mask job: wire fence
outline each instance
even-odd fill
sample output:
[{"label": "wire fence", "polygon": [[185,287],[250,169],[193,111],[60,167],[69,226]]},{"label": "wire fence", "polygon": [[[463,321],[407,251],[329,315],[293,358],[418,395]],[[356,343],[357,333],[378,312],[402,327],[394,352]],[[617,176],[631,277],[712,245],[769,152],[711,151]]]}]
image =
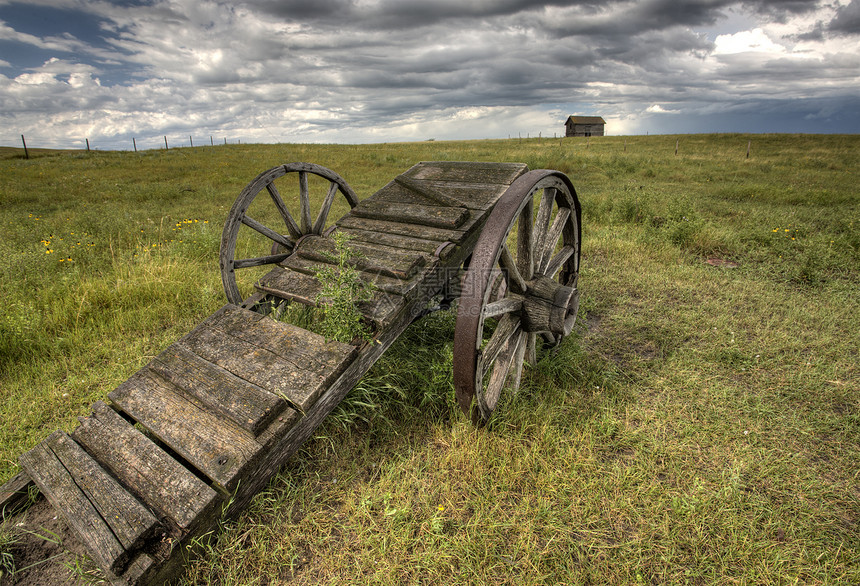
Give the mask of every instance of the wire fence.
[{"label": "wire fence", "polygon": [[[216,146],[230,144],[241,144],[244,140],[240,138],[210,135],[198,136],[191,135],[183,136],[175,135],[116,137],[101,139],[82,138],[77,140],[61,141],[47,137],[21,135],[17,137],[8,136],[0,138],[0,146],[24,148],[25,152],[29,149],[41,149],[101,151],[133,151],[166,149],[186,147]],[[543,140],[559,140],[563,138],[570,138],[563,135],[538,133],[521,132],[507,135],[507,139],[520,141],[535,138]],[[433,142],[437,139],[427,139]]]},{"label": "wire fence", "polygon": [[[77,149],[89,151],[123,151],[168,150],[173,148],[217,146],[232,144],[242,144],[242,139],[213,136],[203,137],[166,135],[142,137],[130,137],[123,139],[116,138],[94,141],[87,138],[64,145],[59,145],[56,140],[46,139],[41,145],[38,136],[35,141],[29,140],[22,134],[19,140],[19,148],[23,149],[24,157],[29,158],[29,149],[70,150]],[[540,132],[536,134],[528,133],[509,134],[508,139],[514,141],[537,139],[541,142],[555,141],[561,145],[565,139],[582,141],[584,148],[589,149],[592,138],[597,140],[608,135],[582,136],[567,136],[554,133],[551,138]],[[747,140],[745,158],[750,159],[752,140]],[[680,138],[675,138],[674,155],[679,155]],[[624,143],[624,152],[628,151],[626,137]],[[0,143],[11,142],[0,139]]]},{"label": "wire fence", "polygon": [[[4,141],[8,146],[22,148],[24,152],[25,158],[29,158],[29,149],[47,149],[70,150],[78,149],[89,151],[97,150],[110,151],[132,151],[166,149],[188,147],[214,146],[232,144],[241,144],[241,139],[222,137],[216,137],[212,135],[205,137],[163,135],[156,137],[132,137],[121,139],[90,140],[86,138],[60,145],[56,140],[27,137],[23,134],[16,140],[8,140]],[[18,144],[9,144],[14,142]]]}]

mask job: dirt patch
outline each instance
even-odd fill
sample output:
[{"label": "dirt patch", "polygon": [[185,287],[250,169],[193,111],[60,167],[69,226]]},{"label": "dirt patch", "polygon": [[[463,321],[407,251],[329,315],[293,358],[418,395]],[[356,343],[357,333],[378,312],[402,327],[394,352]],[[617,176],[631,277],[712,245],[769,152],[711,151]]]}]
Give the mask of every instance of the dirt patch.
[{"label": "dirt patch", "polygon": [[12,548],[16,570],[15,575],[0,577],[0,586],[39,586],[80,585],[85,583],[78,580],[63,563],[73,564],[77,556],[85,554],[83,549],[65,522],[44,498],[39,498],[31,507],[8,521],[19,536],[19,540]]},{"label": "dirt patch", "polygon": [[740,266],[737,262],[725,259],[715,258],[709,258],[704,261],[704,263],[715,267],[719,267],[731,269],[737,268]]}]

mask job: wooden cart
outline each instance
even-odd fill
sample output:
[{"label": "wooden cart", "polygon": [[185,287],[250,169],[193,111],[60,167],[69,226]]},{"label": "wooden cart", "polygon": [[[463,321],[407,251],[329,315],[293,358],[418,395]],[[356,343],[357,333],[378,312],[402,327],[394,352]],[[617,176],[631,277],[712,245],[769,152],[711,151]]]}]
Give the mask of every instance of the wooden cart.
[{"label": "wooden cart", "polygon": [[[291,163],[263,172],[244,189],[229,212],[221,242],[220,269],[228,303],[109,394],[109,403],[99,401],[71,434],[58,431],[20,457],[22,472],[0,490],[0,498],[7,505],[34,483],[112,582],[119,584],[160,584],[176,570],[185,544],[213,529],[218,519],[241,511],[412,321],[434,308],[446,308],[457,301],[453,376],[458,404],[478,426],[489,420],[504,388],[517,388],[524,363],[534,363],[538,346],[555,345],[570,333],[577,313],[580,239],[580,205],[570,180],[562,173],[507,163],[429,162],[416,164],[363,202],[339,175],[315,164]],[[292,303],[323,304],[317,272],[332,262],[334,230],[345,234],[359,256],[353,261],[361,279],[373,283],[372,297],[357,303],[371,335],[343,344],[266,315]],[[328,218],[338,206],[349,211],[330,225]]]}]

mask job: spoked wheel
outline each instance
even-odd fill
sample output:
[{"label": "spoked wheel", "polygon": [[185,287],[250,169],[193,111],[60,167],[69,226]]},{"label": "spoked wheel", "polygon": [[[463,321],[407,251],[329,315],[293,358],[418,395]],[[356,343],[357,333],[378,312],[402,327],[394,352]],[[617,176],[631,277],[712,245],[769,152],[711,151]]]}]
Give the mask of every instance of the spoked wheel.
[{"label": "spoked wheel", "polygon": [[524,360],[534,364],[538,343],[556,345],[571,332],[578,311],[579,295],[577,288],[580,253],[580,207],[574,188],[565,174],[555,171],[537,170],[526,173],[514,182],[495,206],[477,243],[463,281],[455,331],[453,371],[457,402],[475,424],[482,425],[489,420],[505,387],[516,389],[519,385]]},{"label": "spoked wheel", "polygon": [[[279,263],[292,254],[298,240],[308,234],[322,234],[327,226],[328,217],[334,206],[342,207],[341,198],[352,208],[358,204],[358,197],[342,177],[327,168],[314,164],[298,162],[282,165],[263,172],[244,188],[230,210],[222,235],[220,250],[220,264],[222,281],[227,298],[231,303],[241,304],[244,298],[239,287],[245,288],[260,275],[251,268]],[[327,194],[322,198],[313,198],[314,201],[322,201],[314,218],[311,191]],[[249,268],[248,277],[237,283],[236,271]],[[298,215],[291,214],[290,209],[297,210]],[[257,196],[262,193],[267,195],[258,200]]]}]

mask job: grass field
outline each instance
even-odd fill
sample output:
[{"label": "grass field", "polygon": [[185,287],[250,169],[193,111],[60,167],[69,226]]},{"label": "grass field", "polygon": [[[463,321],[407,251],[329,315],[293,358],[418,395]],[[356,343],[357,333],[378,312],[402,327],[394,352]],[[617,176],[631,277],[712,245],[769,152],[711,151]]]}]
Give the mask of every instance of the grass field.
[{"label": "grass field", "polygon": [[[451,377],[453,316],[438,312],[412,326],[247,511],[205,542],[181,579],[184,584],[370,583],[471,584],[835,584],[860,583],[860,159],[860,136],[725,135],[444,142],[365,145],[238,145],[139,152],[55,152],[0,150],[0,483],[17,472],[17,457],[58,428],[72,430],[78,417],[148,360],[223,304],[217,258],[221,227],[234,197],[259,172],[282,162],[309,161],[333,168],[364,198],[420,160],[516,161],[569,174],[584,206],[580,322],[558,353],[527,370],[520,393],[505,399],[489,428],[477,430],[455,409]],[[14,527],[0,528],[0,546],[14,540]]]}]

